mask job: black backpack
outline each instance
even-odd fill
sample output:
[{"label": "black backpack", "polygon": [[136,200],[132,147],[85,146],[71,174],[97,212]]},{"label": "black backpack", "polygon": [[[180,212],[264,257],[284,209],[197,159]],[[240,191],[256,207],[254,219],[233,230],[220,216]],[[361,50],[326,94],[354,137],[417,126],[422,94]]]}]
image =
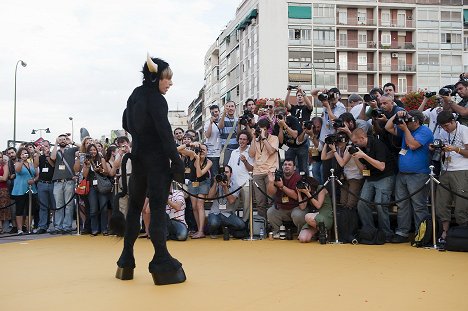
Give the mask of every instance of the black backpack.
[{"label": "black backpack", "polygon": [[338,236],[338,240],[343,243],[353,243],[356,239],[357,234],[358,230],[358,215],[356,209],[351,209],[344,207],[338,206],[336,210],[337,214],[336,216],[337,222]]},{"label": "black backpack", "polygon": [[455,251],[468,252],[468,226],[459,226],[455,227],[450,227],[447,233],[445,249],[449,251]]},{"label": "black backpack", "polygon": [[358,241],[360,244],[371,245],[381,245],[385,244],[386,240],[386,236],[385,232],[379,229],[371,227],[363,227],[359,232],[358,237]]},{"label": "black backpack", "polygon": [[421,222],[417,231],[416,232],[413,242],[410,244],[414,247],[427,247],[432,246],[433,242],[433,234],[432,217],[429,215],[424,218]]}]

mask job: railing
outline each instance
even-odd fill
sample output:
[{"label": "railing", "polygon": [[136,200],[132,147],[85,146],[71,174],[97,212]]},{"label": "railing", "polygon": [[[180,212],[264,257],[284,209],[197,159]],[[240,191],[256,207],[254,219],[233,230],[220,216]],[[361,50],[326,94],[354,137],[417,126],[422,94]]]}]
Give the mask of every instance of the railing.
[{"label": "railing", "polygon": [[379,25],[380,27],[391,28],[415,28],[416,26],[416,22],[412,19],[407,19],[405,20],[395,20],[385,21],[379,20]]},{"label": "railing", "polygon": [[357,40],[337,40],[337,47],[344,48],[376,48],[377,44],[373,41],[369,41],[361,42]]},{"label": "railing", "polygon": [[335,40],[313,40],[314,47],[315,46],[321,46],[334,47],[335,45]]},{"label": "railing", "polygon": [[380,64],[379,69],[380,67],[380,71],[390,71],[394,72],[395,71],[414,72],[416,71],[416,65],[398,65],[400,64],[392,65],[384,65]]},{"label": "railing", "polygon": [[341,71],[350,71],[348,70],[357,71],[375,71],[376,69],[376,67],[374,63],[367,63],[363,64],[355,63],[346,63],[342,64],[338,64],[337,69]]},{"label": "railing", "polygon": [[308,39],[309,40],[303,39],[289,39],[289,45],[308,45],[310,46],[312,42],[312,40]]},{"label": "railing", "polygon": [[[368,91],[375,87],[375,85],[360,85],[342,84],[338,84],[338,86],[339,90],[343,93],[359,93],[363,94],[368,93]],[[405,92],[402,93],[406,93],[419,90],[417,89],[419,88],[412,86],[407,86]]]},{"label": "railing", "polygon": [[337,19],[337,25],[340,26],[376,26],[376,21],[373,19],[358,20],[357,18],[349,18],[349,17],[345,20],[340,20],[338,16]]},{"label": "railing", "polygon": [[379,46],[380,49],[406,49],[413,50],[415,49],[415,45],[412,43],[405,43],[401,44],[396,42],[392,42],[391,44],[384,44],[380,43]]}]

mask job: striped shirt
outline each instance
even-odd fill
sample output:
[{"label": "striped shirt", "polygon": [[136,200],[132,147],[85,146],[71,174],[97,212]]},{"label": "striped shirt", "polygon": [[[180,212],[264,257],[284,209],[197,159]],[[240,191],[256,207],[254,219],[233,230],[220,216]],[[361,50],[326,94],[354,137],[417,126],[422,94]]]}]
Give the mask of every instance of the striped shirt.
[{"label": "striped shirt", "polygon": [[182,203],[181,209],[178,212],[176,209],[172,208],[168,205],[166,205],[166,212],[169,216],[170,219],[173,219],[181,222],[187,226],[186,222],[185,221],[185,206],[186,208],[183,192],[180,190],[174,190],[172,194],[169,194],[168,200],[169,200],[175,203],[179,202]]},{"label": "striped shirt", "polygon": [[[238,148],[236,127],[237,125],[237,121],[238,119],[236,117],[230,118],[227,116],[225,116],[224,123],[224,127],[225,128],[221,129],[220,135],[221,143],[223,147],[227,143],[228,146],[227,149],[233,150]],[[234,127],[233,133],[229,142],[226,142],[227,139],[233,127]]]}]

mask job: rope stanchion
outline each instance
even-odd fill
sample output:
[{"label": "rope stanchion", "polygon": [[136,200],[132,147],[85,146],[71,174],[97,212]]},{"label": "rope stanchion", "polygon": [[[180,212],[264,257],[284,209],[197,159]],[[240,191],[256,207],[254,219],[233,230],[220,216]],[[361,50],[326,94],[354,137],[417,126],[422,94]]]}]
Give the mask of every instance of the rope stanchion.
[{"label": "rope stanchion", "polygon": [[[76,221],[77,231],[76,235],[78,236],[81,235],[80,219],[80,215],[79,198],[76,196],[76,192],[75,195],[72,197],[75,198],[75,202],[76,212]],[[75,189],[77,185],[75,183]]]},{"label": "rope stanchion", "polygon": [[464,199],[467,200],[468,200],[468,197],[462,195],[456,192],[455,192],[449,188],[445,185],[441,183],[439,182],[441,181],[437,181],[438,185],[440,186],[452,194],[459,197]]},{"label": "rope stanchion", "polygon": [[[31,234],[32,230],[31,231],[32,223],[32,187],[30,184],[28,187],[28,200],[29,198],[28,207],[28,229],[28,233]],[[19,227],[18,230],[20,229]]]},{"label": "rope stanchion", "polygon": [[[333,213],[334,228],[335,238],[335,242],[331,244],[342,244],[339,240],[338,232],[337,219],[336,190],[336,186],[335,181],[337,181],[336,177],[334,174],[334,169],[330,169],[331,175],[329,179],[331,182],[332,201]],[[341,182],[340,183],[342,186]]]},{"label": "rope stanchion", "polygon": [[229,196],[239,191],[245,186],[247,182],[242,185],[235,190],[227,194],[221,196],[210,198],[212,197],[200,197],[196,195],[191,193],[184,189],[183,188],[182,184],[181,184],[177,182],[178,186],[180,187],[182,191],[188,194],[189,196],[194,197],[198,199],[209,200],[215,200],[224,198]]},{"label": "rope stanchion", "polygon": [[435,198],[435,184],[436,180],[438,182],[435,178],[434,170],[434,166],[432,165],[428,168],[430,168],[430,179],[431,199],[431,206],[432,224],[432,228],[433,228],[432,232],[433,236],[432,235],[433,241],[433,249],[437,249],[436,232],[435,227],[436,229],[436,225]]},{"label": "rope stanchion", "polygon": [[16,202],[14,199],[13,202],[5,206],[1,207],[0,206],[0,210],[8,208],[16,204]]},{"label": "rope stanchion", "polygon": [[[253,173],[251,172],[249,172],[249,181],[248,179],[249,185],[249,208],[250,206],[249,215],[249,224],[250,228],[249,233],[249,237],[242,240],[247,241],[254,241],[259,239],[254,238],[253,235],[253,189],[252,185],[253,181]],[[262,238],[261,236],[260,239]]]}]

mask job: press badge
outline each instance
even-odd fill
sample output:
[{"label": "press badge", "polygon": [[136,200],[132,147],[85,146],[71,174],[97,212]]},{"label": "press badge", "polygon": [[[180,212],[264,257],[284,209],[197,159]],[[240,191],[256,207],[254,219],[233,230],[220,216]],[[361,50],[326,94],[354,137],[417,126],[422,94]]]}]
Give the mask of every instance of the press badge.
[{"label": "press badge", "polygon": [[198,187],[199,186],[199,182],[195,182],[197,181],[193,182],[192,183],[192,187]]},{"label": "press badge", "polygon": [[98,183],[96,179],[95,178],[92,182],[93,187],[94,186],[97,186]]},{"label": "press badge", "polygon": [[450,163],[451,161],[451,156],[447,156],[449,157],[446,157],[446,161],[444,162]]},{"label": "press badge", "polygon": [[285,152],[289,150],[289,147],[287,145],[283,144],[281,148],[281,149],[285,151]]},{"label": "press badge", "polygon": [[406,155],[408,150],[404,149],[401,149],[399,153],[399,154],[404,156],[405,155]]},{"label": "press badge", "polygon": [[362,175],[367,177],[372,175],[370,173],[370,172],[371,171],[366,169],[362,171]]},{"label": "press badge", "polygon": [[287,196],[283,196],[282,199],[282,203],[288,203],[289,201],[289,197]]},{"label": "press badge", "polygon": [[48,173],[49,172],[49,168],[48,167],[44,167],[43,169],[42,167],[42,172],[44,173]]},{"label": "press badge", "polygon": [[312,156],[318,156],[319,154],[319,153],[318,149],[314,148],[311,148],[311,152]]},{"label": "press badge", "polygon": [[192,173],[191,172],[191,168],[190,167],[186,167],[185,169],[185,173],[188,174]]},{"label": "press badge", "polygon": [[226,210],[226,206],[227,208],[226,204],[219,204],[219,210]]},{"label": "press badge", "polygon": [[61,164],[63,165],[59,165],[59,170],[65,170],[66,166],[65,168],[65,165]]}]

